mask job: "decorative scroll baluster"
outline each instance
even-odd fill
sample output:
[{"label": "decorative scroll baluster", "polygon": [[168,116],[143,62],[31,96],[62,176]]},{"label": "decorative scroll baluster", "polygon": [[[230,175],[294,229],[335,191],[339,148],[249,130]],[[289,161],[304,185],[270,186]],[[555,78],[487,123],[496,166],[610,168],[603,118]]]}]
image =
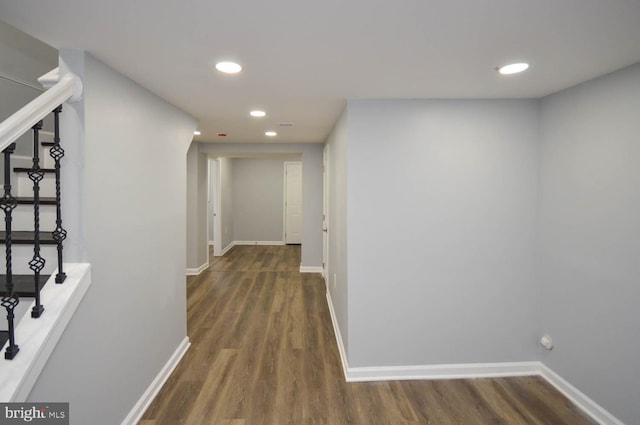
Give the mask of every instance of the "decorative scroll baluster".
[{"label": "decorative scroll baluster", "polygon": [[16,356],[19,350],[19,346],[15,342],[15,336],[14,309],[19,303],[19,298],[14,292],[12,269],[12,213],[18,203],[11,193],[11,156],[15,149],[15,142],[4,149],[4,194],[0,201],[0,206],[3,210],[5,214],[5,233],[6,279],[6,292],[0,303],[7,311],[7,316],[9,339],[9,343],[5,352],[5,358],[10,360]]},{"label": "decorative scroll baluster", "polygon": [[61,203],[61,185],[60,162],[65,153],[63,148],[60,145],[59,122],[59,115],[63,109],[61,105],[53,111],[54,115],[54,145],[50,150],[50,155],[55,161],[55,174],[56,196],[56,228],[53,232],[53,237],[57,244],[58,271],[55,278],[55,283],[63,283],[66,278],[63,268],[63,242],[67,236],[67,232],[62,226]]},{"label": "decorative scroll baluster", "polygon": [[33,183],[34,205],[34,254],[32,259],[29,263],[29,267],[34,273],[35,304],[30,315],[34,318],[40,317],[44,309],[40,301],[40,273],[45,265],[45,260],[40,254],[40,182],[44,177],[44,173],[41,169],[39,163],[39,152],[40,148],[39,133],[43,125],[42,120],[33,126],[33,164],[32,168],[28,173],[29,178]]}]

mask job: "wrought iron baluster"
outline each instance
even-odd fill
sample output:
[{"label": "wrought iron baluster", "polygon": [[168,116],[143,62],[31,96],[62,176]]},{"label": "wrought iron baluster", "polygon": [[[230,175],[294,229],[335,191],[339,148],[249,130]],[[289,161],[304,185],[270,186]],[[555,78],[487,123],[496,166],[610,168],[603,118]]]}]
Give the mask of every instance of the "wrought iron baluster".
[{"label": "wrought iron baluster", "polygon": [[6,292],[0,303],[7,311],[7,316],[9,339],[9,343],[5,352],[5,358],[10,360],[14,358],[19,351],[19,347],[15,341],[15,333],[14,312],[15,308],[19,303],[19,297],[14,292],[12,269],[12,213],[18,203],[11,193],[11,156],[15,149],[15,142],[6,148],[3,152],[4,156],[4,194],[0,201],[0,206],[5,214],[5,246],[6,268]]},{"label": "wrought iron baluster", "polygon": [[57,244],[57,249],[58,271],[55,278],[55,283],[63,283],[66,278],[63,268],[63,242],[67,236],[67,232],[62,226],[61,203],[61,161],[65,153],[60,144],[59,121],[59,115],[63,109],[61,105],[54,110],[54,145],[50,150],[50,155],[55,161],[55,174],[56,196],[56,228],[53,232],[53,237]]},{"label": "wrought iron baluster", "polygon": [[43,124],[40,120],[33,128],[33,164],[32,168],[28,173],[29,178],[33,183],[34,205],[34,254],[32,259],[29,263],[29,267],[34,273],[34,286],[35,304],[30,315],[34,318],[40,317],[45,308],[41,305],[40,294],[40,273],[45,265],[45,260],[40,254],[40,182],[44,177],[44,173],[41,169],[39,163],[39,151],[40,147],[39,136],[39,132],[42,128]]}]

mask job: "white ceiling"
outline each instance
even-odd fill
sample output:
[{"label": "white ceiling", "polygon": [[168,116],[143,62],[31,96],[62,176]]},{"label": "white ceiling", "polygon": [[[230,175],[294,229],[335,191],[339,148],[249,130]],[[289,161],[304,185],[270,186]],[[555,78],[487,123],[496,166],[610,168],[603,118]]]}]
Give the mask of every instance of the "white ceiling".
[{"label": "white ceiling", "polygon": [[[199,119],[202,135],[195,140],[221,142],[323,142],[349,98],[537,98],[640,61],[640,0],[203,0],[50,0],[28,1],[0,0],[0,19],[57,48],[67,47],[83,49]],[[518,76],[500,77],[493,67],[516,60],[530,60],[532,69]],[[226,59],[237,60],[245,69],[237,76],[222,75],[212,68],[216,61]],[[248,117],[250,109],[264,109],[268,115],[260,120]],[[268,138],[262,133],[270,128],[279,132],[277,138]],[[279,122],[294,122],[294,128],[278,128]],[[229,134],[225,139],[214,136],[220,130]]]}]

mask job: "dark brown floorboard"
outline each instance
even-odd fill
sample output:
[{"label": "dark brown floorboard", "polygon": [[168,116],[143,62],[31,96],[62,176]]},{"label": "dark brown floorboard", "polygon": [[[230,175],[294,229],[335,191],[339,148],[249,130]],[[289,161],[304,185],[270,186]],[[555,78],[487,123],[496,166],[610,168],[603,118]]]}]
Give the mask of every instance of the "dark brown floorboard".
[{"label": "dark brown floorboard", "polygon": [[345,425],[349,424],[376,425],[596,425],[561,394],[539,377],[460,380],[398,381],[363,383],[345,383],[325,296],[324,282],[318,274],[299,274],[300,246],[236,246],[222,258],[211,257],[211,266],[200,275],[187,280],[188,332],[192,346],[144,415],[140,425]]}]

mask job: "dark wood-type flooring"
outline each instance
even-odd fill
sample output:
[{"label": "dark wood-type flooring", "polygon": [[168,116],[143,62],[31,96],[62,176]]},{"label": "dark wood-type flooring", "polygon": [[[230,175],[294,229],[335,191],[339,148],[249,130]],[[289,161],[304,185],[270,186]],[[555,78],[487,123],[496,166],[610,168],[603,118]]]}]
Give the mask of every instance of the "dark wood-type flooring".
[{"label": "dark wood-type flooring", "polygon": [[147,411],[139,425],[341,425],[345,424],[382,425],[452,424],[469,425],[595,425],[568,400],[539,377],[461,380],[395,381],[364,383],[345,383],[326,300],[324,282],[318,274],[299,274],[300,246],[237,246],[222,258],[212,258],[211,267],[199,276],[188,278],[188,332],[192,346]]}]

